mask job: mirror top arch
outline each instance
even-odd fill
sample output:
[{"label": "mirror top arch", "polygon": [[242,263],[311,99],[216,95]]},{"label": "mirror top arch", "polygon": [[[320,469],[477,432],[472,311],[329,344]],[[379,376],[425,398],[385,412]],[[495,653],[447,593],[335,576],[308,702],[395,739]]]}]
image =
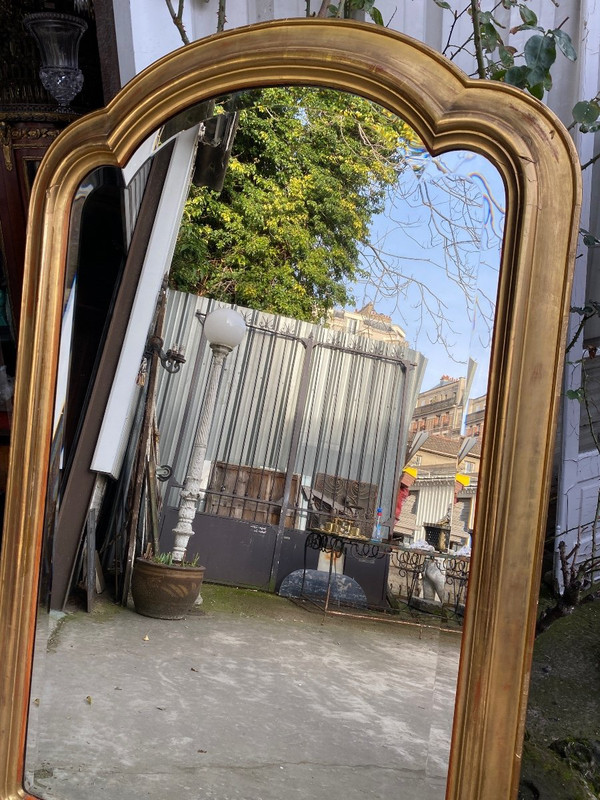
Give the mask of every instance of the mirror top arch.
[{"label": "mirror top arch", "polygon": [[[160,59],[129,82],[108,106],[72,124],[53,146],[37,182],[42,185],[48,172],[58,181],[74,173],[81,177],[97,166],[110,163],[122,167],[141,142],[168,119],[197,102],[227,93],[234,85],[238,90],[269,85],[313,84],[360,94],[396,113],[415,129],[433,155],[457,147],[476,150],[490,159],[507,179],[518,170],[514,159],[520,160],[522,170],[535,163],[545,151],[567,151],[572,158],[576,155],[570,138],[549,109],[521,90],[502,83],[470,79],[451,62],[426,45],[397,32],[356,21],[302,18],[267,22],[227,31],[196,41]],[[81,150],[77,163],[64,163],[75,146]],[[570,183],[577,183],[576,173],[570,175]]]},{"label": "mirror top arch", "polygon": [[161,59],[130,82],[107,107],[74,123],[53,143],[38,172],[31,201],[11,459],[0,587],[0,651],[4,653],[5,676],[0,688],[2,703],[0,720],[0,800],[24,795],[21,784],[41,540],[71,202],[80,183],[89,172],[102,165],[124,166],[141,142],[170,118],[191,105],[232,91],[268,85],[309,84],[335,88],[365,96],[398,114],[413,127],[433,154],[457,148],[471,149],[487,157],[504,177],[508,206],[488,398],[488,415],[476,528],[485,532],[485,544],[475,549],[471,570],[470,611],[465,625],[447,798],[458,800],[505,800],[516,791],[541,549],[566,318],[580,198],[580,168],[570,137],[552,112],[520,90],[501,84],[470,80],[440,54],[406,36],[367,24],[337,20],[296,19],[271,22],[229,31],[193,43]]}]

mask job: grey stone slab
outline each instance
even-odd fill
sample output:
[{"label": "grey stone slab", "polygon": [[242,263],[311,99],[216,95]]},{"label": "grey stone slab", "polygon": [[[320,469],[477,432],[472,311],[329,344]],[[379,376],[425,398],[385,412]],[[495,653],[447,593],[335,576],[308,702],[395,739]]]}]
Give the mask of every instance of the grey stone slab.
[{"label": "grey stone slab", "polygon": [[[443,800],[447,750],[460,638],[425,628],[325,617],[298,609],[270,619],[218,612],[176,621],[146,619],[127,609],[114,609],[100,620],[82,614],[64,618],[41,658],[36,660],[26,772],[36,792],[49,800],[123,800],[174,796],[183,792],[195,800],[274,800],[312,797],[333,800],[388,797]],[[442,655],[443,675],[437,669]]]}]

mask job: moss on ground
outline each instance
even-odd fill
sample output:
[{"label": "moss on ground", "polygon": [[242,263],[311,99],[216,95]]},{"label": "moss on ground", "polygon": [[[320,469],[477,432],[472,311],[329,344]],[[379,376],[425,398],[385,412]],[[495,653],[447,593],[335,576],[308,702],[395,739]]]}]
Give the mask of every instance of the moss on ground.
[{"label": "moss on ground", "polygon": [[527,735],[523,756],[521,797],[525,800],[536,797],[540,800],[592,800],[600,796],[600,601],[581,604],[571,615],[558,620],[536,639],[533,659],[526,727]]},{"label": "moss on ground", "polygon": [[249,616],[275,617],[279,618],[283,615],[293,616],[298,614],[298,610],[288,600],[273,594],[254,589],[239,588],[204,582],[201,591],[203,602],[201,608],[206,613],[215,612],[237,614]]},{"label": "moss on ground", "polygon": [[538,745],[528,741],[524,744],[519,800],[589,800],[593,798],[580,775],[574,770],[557,754],[547,747]]}]

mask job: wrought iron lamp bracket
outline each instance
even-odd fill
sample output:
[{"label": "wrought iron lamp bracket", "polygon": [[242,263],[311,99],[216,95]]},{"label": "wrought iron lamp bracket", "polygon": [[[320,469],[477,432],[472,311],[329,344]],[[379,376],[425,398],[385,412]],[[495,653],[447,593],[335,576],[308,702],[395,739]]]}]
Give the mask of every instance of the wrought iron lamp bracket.
[{"label": "wrought iron lamp bracket", "polygon": [[173,473],[173,468],[169,465],[161,465],[156,467],[156,477],[158,481],[164,482],[168,481],[171,477]]},{"label": "wrought iron lamp bracket", "polygon": [[163,350],[163,339],[158,336],[153,336],[149,338],[144,355],[148,358],[155,354],[157,355],[163,368],[171,374],[177,373],[186,361],[181,348],[177,346],[166,351]]}]

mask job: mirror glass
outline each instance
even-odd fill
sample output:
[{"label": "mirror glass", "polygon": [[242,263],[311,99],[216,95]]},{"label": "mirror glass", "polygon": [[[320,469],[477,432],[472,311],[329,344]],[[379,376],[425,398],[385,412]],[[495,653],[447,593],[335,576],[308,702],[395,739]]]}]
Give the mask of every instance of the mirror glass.
[{"label": "mirror glass", "polygon": [[[469,569],[491,336],[504,211],[502,180],[484,159],[466,151],[432,157],[409,126],[367,100],[331,90],[279,87],[244,92],[204,103],[173,119],[145,143],[124,170],[98,169],[82,184],[73,209],[38,624],[26,759],[27,789],[41,798],[158,797],[180,790],[208,798],[269,798],[314,796],[443,798]],[[212,353],[203,330],[208,313],[231,303],[246,322],[246,336],[224,361],[205,444],[197,515],[185,557],[206,567],[201,603],[180,620],[155,619],[135,613],[129,592],[136,554],[170,551],[196,428],[208,401]],[[156,234],[167,204],[178,207],[169,166],[186,135],[199,140],[177,243]],[[153,258],[161,275],[172,261],[168,289],[128,351],[137,304]],[[126,399],[105,387],[106,362],[117,376],[133,372]]]}]

